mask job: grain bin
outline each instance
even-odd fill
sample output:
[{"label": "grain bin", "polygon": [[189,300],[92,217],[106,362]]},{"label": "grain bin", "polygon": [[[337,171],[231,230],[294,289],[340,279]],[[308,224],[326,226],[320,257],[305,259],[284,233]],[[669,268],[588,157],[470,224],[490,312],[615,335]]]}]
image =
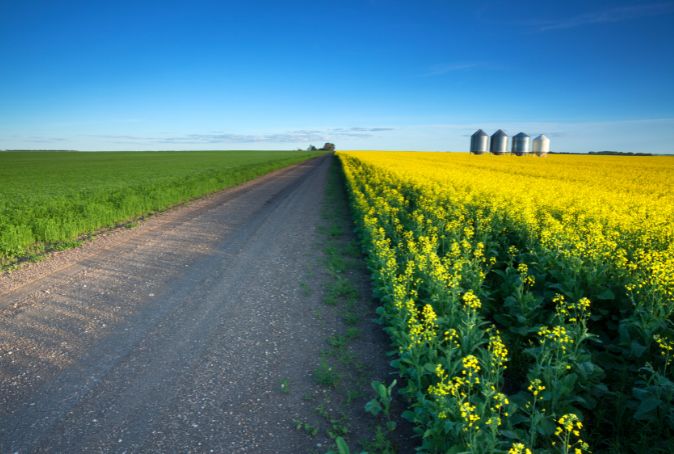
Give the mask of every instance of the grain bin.
[{"label": "grain bin", "polygon": [[547,154],[550,150],[550,140],[543,133],[533,140],[533,144],[532,148],[534,153],[540,156]]},{"label": "grain bin", "polygon": [[470,148],[470,152],[478,155],[488,151],[489,141],[489,136],[482,129],[478,129],[471,137]]},{"label": "grain bin", "polygon": [[530,153],[530,136],[522,132],[521,132],[513,136],[512,143],[512,151],[515,155],[520,156]]},{"label": "grain bin", "polygon": [[492,154],[501,155],[507,152],[508,136],[503,130],[500,129],[491,136],[490,151]]}]

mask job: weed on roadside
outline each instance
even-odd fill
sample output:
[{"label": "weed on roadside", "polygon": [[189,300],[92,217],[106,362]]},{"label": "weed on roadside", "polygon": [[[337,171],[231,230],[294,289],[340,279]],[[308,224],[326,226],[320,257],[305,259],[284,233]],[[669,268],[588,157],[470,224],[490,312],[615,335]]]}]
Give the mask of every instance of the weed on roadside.
[{"label": "weed on roadside", "polygon": [[313,438],[318,434],[319,430],[316,426],[313,425],[308,422],[297,419],[293,419],[293,422],[295,425],[296,430],[299,430],[303,431]]},{"label": "weed on roadside", "polygon": [[300,288],[303,296],[307,297],[311,295],[312,291],[311,287],[305,282],[300,282]]},{"label": "weed on roadside", "polygon": [[332,366],[328,364],[326,360],[321,360],[319,366],[314,370],[313,375],[314,381],[318,384],[324,387],[332,388],[336,387],[340,379],[339,375]]}]

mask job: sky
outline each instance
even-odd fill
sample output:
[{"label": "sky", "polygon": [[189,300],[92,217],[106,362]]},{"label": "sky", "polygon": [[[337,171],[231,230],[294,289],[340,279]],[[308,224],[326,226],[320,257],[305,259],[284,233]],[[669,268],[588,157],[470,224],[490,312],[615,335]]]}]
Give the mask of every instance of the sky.
[{"label": "sky", "polygon": [[433,0],[183,1],[0,0],[0,149],[159,150],[210,149],[295,149],[334,141],[338,149],[467,151],[470,134],[480,127],[490,134],[500,127],[511,135],[520,132],[549,135],[553,152],[609,151],[674,153],[674,1],[465,1]]}]

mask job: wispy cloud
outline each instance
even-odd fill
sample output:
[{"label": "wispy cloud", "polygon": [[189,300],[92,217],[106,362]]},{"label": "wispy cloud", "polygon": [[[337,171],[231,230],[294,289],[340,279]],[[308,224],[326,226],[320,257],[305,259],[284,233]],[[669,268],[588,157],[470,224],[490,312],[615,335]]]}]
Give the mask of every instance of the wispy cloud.
[{"label": "wispy cloud", "polygon": [[490,66],[483,62],[462,62],[458,63],[449,63],[432,65],[423,75],[429,77],[439,76],[455,72],[471,70],[476,69],[486,69]]},{"label": "wispy cloud", "polygon": [[300,144],[314,142],[334,140],[340,138],[370,138],[381,132],[393,131],[395,128],[381,127],[353,127],[349,128],[338,128],[295,130],[277,133],[244,134],[230,133],[209,133],[187,134],[168,136],[106,135],[95,135],[89,136],[95,138],[109,141],[118,144],[134,144],[145,145],[158,144],[187,145],[237,143],[277,143]]},{"label": "wispy cloud", "polygon": [[34,137],[30,137],[26,138],[27,141],[35,143],[45,143],[64,142],[68,140],[62,137],[46,137],[32,136]]},{"label": "wispy cloud", "polygon": [[358,133],[369,133],[378,132],[393,131],[395,128],[381,127],[366,128],[364,127],[354,127],[346,129],[342,128],[337,128],[329,130],[338,134],[351,134],[355,132]]},{"label": "wispy cloud", "polygon": [[620,22],[643,17],[667,14],[674,12],[674,3],[668,2],[666,3],[650,3],[635,5],[615,7],[603,10],[580,14],[572,17],[552,20],[542,20],[534,22],[533,25],[536,30],[542,32],[546,31],[567,29],[591,25]]}]

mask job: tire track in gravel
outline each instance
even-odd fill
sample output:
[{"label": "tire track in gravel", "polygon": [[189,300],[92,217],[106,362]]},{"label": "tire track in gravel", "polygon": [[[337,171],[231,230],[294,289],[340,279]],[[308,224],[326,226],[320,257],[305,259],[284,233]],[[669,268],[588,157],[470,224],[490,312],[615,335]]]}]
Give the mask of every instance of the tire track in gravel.
[{"label": "tire track in gravel", "polygon": [[299,277],[320,263],[316,232],[330,157],[320,157],[153,217],[136,229],[115,231],[108,236],[0,279],[0,452],[131,452],[144,451],[199,452],[307,452],[315,448],[307,438],[293,430],[289,415],[310,412],[300,390],[282,401],[276,398],[279,376],[306,383],[306,372],[314,367],[324,334],[320,322],[309,315],[322,296],[301,296]]}]

